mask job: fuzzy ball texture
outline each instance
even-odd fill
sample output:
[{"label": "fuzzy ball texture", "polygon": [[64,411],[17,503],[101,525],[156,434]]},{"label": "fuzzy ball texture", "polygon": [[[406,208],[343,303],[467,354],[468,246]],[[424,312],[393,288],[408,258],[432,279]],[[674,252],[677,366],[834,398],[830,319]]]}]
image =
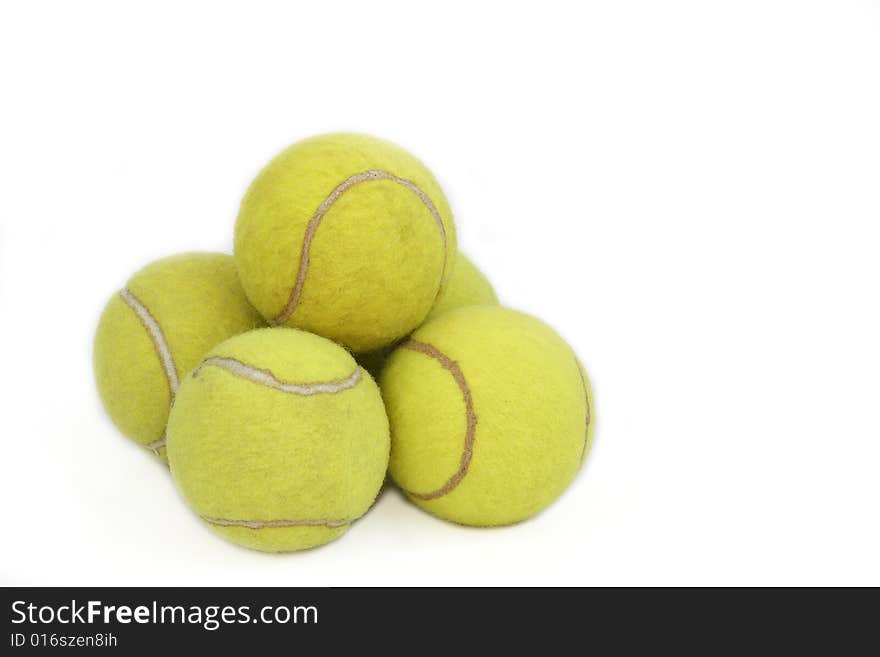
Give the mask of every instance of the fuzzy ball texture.
[{"label": "fuzzy ball texture", "polygon": [[[462,252],[457,252],[453,260],[452,270],[447,284],[441,292],[425,321],[428,321],[450,310],[471,305],[498,305],[498,298],[491,284],[484,274]],[[393,351],[395,344],[390,346],[356,355],[358,362],[374,376],[379,375],[389,354]]]},{"label": "fuzzy ball texture", "polygon": [[498,305],[498,298],[494,289],[484,274],[476,267],[474,263],[461,252],[457,252],[453,264],[449,282],[441,292],[426,319],[428,321],[450,310],[471,305]]},{"label": "fuzzy ball texture", "polygon": [[347,351],[324,338],[295,329],[277,328],[248,332],[216,346],[182,383],[168,423],[168,454],[172,474],[185,500],[209,527],[232,542],[262,551],[280,552],[304,549],[327,543],[345,532],[351,523],[368,511],[383,483],[389,458],[389,426],[378,387]]},{"label": "fuzzy ball texture", "polygon": [[392,448],[389,471],[393,479],[418,506],[442,518],[462,524],[478,526],[504,525],[524,520],[548,506],[565,490],[583,463],[590,446],[593,422],[591,390],[585,372],[570,347],[548,326],[531,316],[495,306],[472,306],[447,312],[420,328],[390,356],[380,378],[391,428]]},{"label": "fuzzy ball texture", "polygon": [[231,336],[264,325],[262,318],[249,303],[240,285],[232,256],[218,253],[189,253],[166,258],[153,262],[135,274],[121,291],[110,299],[101,316],[94,340],[94,372],[100,397],[107,412],[121,432],[165,460],[164,434],[170,408],[180,381],[201,359],[209,349]]},{"label": "fuzzy ball texture", "polygon": [[431,172],[416,158],[395,144],[365,135],[341,133],[314,137],[294,144],[275,157],[255,178],[242,201],[235,231],[235,258],[247,296],[271,324],[301,328],[331,339],[359,353],[380,348],[407,334],[425,319],[449,274],[452,256],[456,253],[456,237],[452,214],[444,194]]}]

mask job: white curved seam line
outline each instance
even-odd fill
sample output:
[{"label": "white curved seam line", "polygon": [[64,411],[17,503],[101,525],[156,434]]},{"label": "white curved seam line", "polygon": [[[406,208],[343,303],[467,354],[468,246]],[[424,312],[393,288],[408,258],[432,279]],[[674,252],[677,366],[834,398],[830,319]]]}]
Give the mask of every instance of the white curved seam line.
[{"label": "white curved seam line", "polygon": [[163,432],[162,437],[159,439],[145,445],[146,448],[151,451],[157,456],[159,456],[159,449],[165,446],[166,442],[166,435],[164,431]]},{"label": "white curved seam line", "polygon": [[445,274],[446,264],[446,250],[447,234],[442,218],[432,200],[420,187],[410,180],[402,178],[384,170],[374,169],[354,175],[337,188],[319,208],[317,215],[324,215],[343,192],[353,185],[368,180],[390,180],[411,190],[422,202],[432,215],[439,229],[442,242],[444,246],[443,255],[443,265],[441,271],[441,281]]},{"label": "white curved seam line", "polygon": [[359,367],[354,370],[351,375],[342,380],[312,383],[292,383],[283,381],[277,378],[271,371],[254,367],[228,357],[209,357],[203,361],[193,373],[193,377],[197,376],[202,369],[207,366],[215,366],[226,370],[234,375],[251,381],[258,384],[287,393],[304,396],[319,394],[335,394],[354,387],[361,379],[361,372]]},{"label": "white curved seam line", "polygon": [[307,527],[324,526],[330,528],[334,528],[344,526],[349,524],[353,521],[347,520],[280,520],[264,521],[232,520],[200,516],[204,521],[214,525],[225,527],[243,527],[251,529],[298,527]]},{"label": "white curved seam line", "polygon": [[388,179],[408,188],[416,194],[434,217],[440,231],[444,245],[446,241],[446,230],[439,212],[430,197],[419,187],[413,182],[382,170],[369,170],[360,174],[366,179]]},{"label": "white curved seam line", "polygon": [[447,236],[445,226],[439,212],[430,197],[412,181],[402,178],[383,170],[373,169],[353,175],[338,185],[322,202],[308,223],[304,237],[296,279],[288,301],[281,313],[268,322],[273,325],[280,325],[286,323],[299,303],[307,273],[312,239],[325,215],[336,201],[352,186],[370,180],[390,180],[407,188],[416,194],[432,215],[439,228],[443,247],[443,260],[440,279],[441,283],[445,276],[447,264],[447,252],[446,248]]},{"label": "white curved seam line", "polygon": [[125,287],[120,292],[120,296],[127,305],[132,308],[146,329],[154,345],[167,378],[172,399],[175,395],[179,386],[179,381],[174,361],[162,329],[145,305]]}]

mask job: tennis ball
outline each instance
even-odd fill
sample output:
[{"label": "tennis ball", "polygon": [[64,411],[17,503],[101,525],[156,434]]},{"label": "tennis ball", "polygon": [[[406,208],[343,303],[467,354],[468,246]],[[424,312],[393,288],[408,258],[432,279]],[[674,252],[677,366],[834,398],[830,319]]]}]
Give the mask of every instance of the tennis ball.
[{"label": "tennis ball", "polygon": [[93,364],[99,395],[108,414],[121,432],[165,461],[165,427],[179,381],[216,344],[238,333],[264,325],[262,319],[248,302],[239,283],[232,256],[218,253],[188,253],[155,261],[136,273],[121,291],[109,300],[100,319],[94,340]]},{"label": "tennis ball", "polygon": [[259,550],[273,552],[299,550],[327,543],[345,532],[351,523],[368,511],[384,480],[389,456],[389,427],[377,385],[343,348],[319,336],[290,328],[259,329],[234,337],[214,348],[180,385],[168,423],[168,454],[172,474],[185,500],[209,527],[232,542]]},{"label": "tennis ball", "polygon": [[498,298],[491,284],[482,272],[460,250],[455,256],[449,281],[438,297],[426,319],[428,321],[450,310],[461,307],[473,305],[498,305]]},{"label": "tennis ball", "polygon": [[280,153],[257,175],[244,196],[236,224],[234,256],[247,297],[272,325],[284,325],[314,332],[360,352],[375,350],[404,336],[424,320],[448,276],[450,261],[456,250],[455,228],[449,204],[433,175],[419,160],[398,146],[376,138],[355,134],[329,134],[300,141]]},{"label": "tennis ball", "polygon": [[[498,305],[498,299],[494,290],[488,280],[465,255],[458,251],[453,260],[452,270],[448,281],[427,317],[426,321],[455,308],[473,305]],[[379,349],[355,355],[357,362],[375,377],[379,375],[389,354],[394,350],[394,344]]]},{"label": "tennis ball", "polygon": [[473,306],[450,311],[423,325],[389,357],[380,380],[391,428],[392,444],[389,474],[413,502],[436,516],[465,525],[492,526],[515,523],[536,514],[555,500],[569,485],[583,462],[591,442],[592,398],[588,380],[571,348],[549,327],[533,317],[497,306]]}]

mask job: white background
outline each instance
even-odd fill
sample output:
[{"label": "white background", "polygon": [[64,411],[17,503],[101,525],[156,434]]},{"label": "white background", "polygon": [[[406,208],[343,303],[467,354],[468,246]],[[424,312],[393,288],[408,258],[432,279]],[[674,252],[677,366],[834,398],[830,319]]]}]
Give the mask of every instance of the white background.
[{"label": "white background", "polygon": [[[390,3],[184,3],[4,2],[0,11],[0,428],[0,582],[27,584],[481,585],[536,584],[880,584],[880,292],[880,6],[869,1],[788,2]],[[91,340],[102,305],[133,271],[156,257],[185,250],[230,250],[238,202],[252,176],[278,150],[299,138],[330,130],[358,130],[392,139],[416,153],[434,170],[454,204],[462,246],[492,279],[504,303],[545,318],[578,350],[595,382],[598,426],[594,451],[569,491],[541,516],[516,527],[493,530],[464,529],[427,516],[391,489],[341,540],[306,553],[274,557],[237,548],[204,529],[180,500],[166,469],[119,435],[102,411],[91,376]]]}]

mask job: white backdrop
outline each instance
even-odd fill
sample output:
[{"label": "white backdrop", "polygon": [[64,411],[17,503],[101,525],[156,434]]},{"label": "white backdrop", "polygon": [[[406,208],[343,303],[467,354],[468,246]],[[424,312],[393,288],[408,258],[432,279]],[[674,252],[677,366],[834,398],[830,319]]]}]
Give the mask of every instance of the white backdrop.
[{"label": "white backdrop", "polygon": [[[880,420],[880,310],[880,119],[880,8],[876,2],[816,2],[386,3],[365,3],[123,3],[5,2],[0,9],[0,322],[2,413],[0,583],[337,585],[378,584],[880,584]],[[507,529],[471,530],[440,522],[386,490],[374,510],[334,544],[301,554],[271,557],[229,545],[198,523],[179,498],[165,468],[120,436],[100,408],[91,373],[91,340],[102,305],[132,272],[155,257],[186,250],[230,250],[238,201],[251,178],[275,152],[296,139],[330,130],[357,130],[388,138],[412,150],[435,171],[454,205],[462,247],[491,278],[505,304],[541,316],[574,345],[594,379],[598,422],[594,450],[582,474],[556,504],[532,521]]]}]

